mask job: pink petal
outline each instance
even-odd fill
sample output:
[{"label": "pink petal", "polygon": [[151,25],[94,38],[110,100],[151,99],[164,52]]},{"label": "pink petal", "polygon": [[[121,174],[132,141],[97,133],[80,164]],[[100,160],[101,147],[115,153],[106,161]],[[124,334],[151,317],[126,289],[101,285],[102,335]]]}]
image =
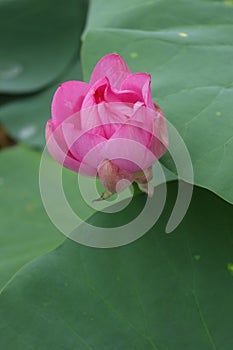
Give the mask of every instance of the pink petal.
[{"label": "pink petal", "polygon": [[[127,170],[132,172],[136,172],[146,168],[153,164],[156,160],[154,156],[149,149],[151,142],[152,135],[153,131],[153,125],[151,117],[152,113],[154,115],[155,112],[139,103],[134,106],[134,115],[112,135],[111,140],[117,139],[121,140],[122,139],[126,140],[131,140],[134,142],[129,142],[127,149],[126,159],[118,160],[115,163]],[[135,160],[134,165],[130,160],[130,152],[136,155],[132,156]],[[148,115],[148,110],[149,112],[149,118]],[[139,153],[137,155],[134,153]]]},{"label": "pink petal", "polygon": [[90,176],[96,176],[96,169],[89,166],[81,166],[81,162],[76,158],[72,154],[69,149],[65,141],[62,129],[61,127],[55,127],[52,120],[48,120],[46,127],[46,141],[47,147],[50,153],[55,160],[63,166],[71,170],[76,172],[80,172],[80,168],[82,170],[82,174]]},{"label": "pink petal", "polygon": [[125,79],[130,73],[130,71],[127,65],[121,56],[116,54],[109,54],[105,56],[96,64],[91,76],[90,83],[92,85],[101,78],[106,77],[109,79],[110,83],[113,88],[120,89],[122,83]]},{"label": "pink petal", "polygon": [[130,90],[136,92],[141,98],[144,102],[147,107],[154,109],[153,101],[152,100],[151,91],[150,87],[151,79],[150,75],[146,73],[134,73],[136,74],[131,74],[127,76],[125,80],[123,81],[121,86],[121,90]]},{"label": "pink petal", "polygon": [[101,151],[106,141],[105,138],[97,134],[86,132],[79,130],[73,125],[70,123],[63,123],[62,126],[63,134],[70,151],[75,158],[79,159],[82,164],[80,168],[80,173],[85,173],[86,166],[96,169],[100,163],[104,159]]},{"label": "pink petal", "polygon": [[121,126],[112,136],[111,139],[122,138],[126,139],[133,140],[142,144],[146,147],[148,147],[150,143],[152,134],[152,132],[145,131],[143,123],[139,122],[135,122],[130,120],[130,121]]},{"label": "pink petal", "polygon": [[164,115],[162,111],[158,105],[154,104],[156,111],[156,118],[153,119],[153,136],[151,140],[150,148],[153,153],[155,154],[158,159],[167,151],[169,142],[168,139],[168,131],[166,125],[166,121]]},{"label": "pink petal", "polygon": [[82,105],[82,109],[85,109],[96,105],[104,101],[105,90],[108,88],[109,84],[109,80],[105,77],[102,77],[104,78],[98,80],[93,86],[91,86],[83,101]]},{"label": "pink petal", "polygon": [[142,125],[143,130],[148,132],[151,136],[151,140],[147,146],[153,153],[158,160],[167,150],[168,146],[168,133],[166,125],[166,121],[163,112],[158,105],[154,103],[154,110],[143,106],[137,109],[130,121],[133,126],[137,122],[143,122],[143,127]]},{"label": "pink petal", "polygon": [[168,144],[167,135],[167,131],[164,117],[162,111],[156,106],[157,110],[153,110],[144,106],[139,103],[137,107],[135,104],[135,112],[133,116],[126,121],[126,123],[118,128],[107,143],[108,147],[105,151],[105,157],[111,160],[120,167],[130,172],[137,172],[148,168],[156,162],[165,152]]},{"label": "pink petal", "polygon": [[83,101],[82,105],[82,109],[85,109],[101,103],[104,102],[122,102],[133,105],[139,101],[143,102],[141,95],[141,94],[133,91],[127,90],[118,91],[112,88],[110,85],[109,79],[107,77],[103,77],[105,78],[100,79],[91,87]]},{"label": "pink petal", "polygon": [[82,130],[94,132],[99,134],[107,139],[109,139],[116,130],[129,119],[133,112],[132,106],[124,103],[109,103],[105,103],[98,104],[88,108],[81,111],[80,115],[81,121],[81,126]]},{"label": "pink petal", "polygon": [[77,81],[69,81],[60,85],[60,86],[55,93],[53,98],[52,105],[52,117],[56,124],[58,125],[71,115],[77,112],[81,109],[82,103],[85,96],[89,90],[90,87],[88,83]]},{"label": "pink petal", "polygon": [[[118,146],[119,154],[118,160],[113,160],[113,162],[122,168],[126,170],[134,173],[142,170],[152,165],[156,160],[155,156],[153,154],[149,149],[149,147],[151,140],[151,134],[143,129],[142,124],[137,126],[135,125],[130,125],[130,123],[127,123],[114,133],[110,140],[112,141],[115,140],[116,142],[115,148]],[[124,147],[123,153],[122,151],[121,147]]]},{"label": "pink petal", "polygon": [[65,142],[60,128],[55,129],[55,127],[52,120],[47,121],[46,130],[46,144],[49,151],[53,158],[63,166],[67,167],[71,170],[78,172],[79,166],[80,166],[80,162],[79,162],[72,157],[73,156],[68,155],[69,151],[67,146]]},{"label": "pink petal", "polygon": [[104,159],[108,159],[112,161],[116,165],[120,168],[126,170],[127,172],[134,173],[140,171],[149,167],[156,162],[156,158],[153,153],[142,144],[141,143],[131,139],[121,138],[112,138],[108,140],[102,152]]}]

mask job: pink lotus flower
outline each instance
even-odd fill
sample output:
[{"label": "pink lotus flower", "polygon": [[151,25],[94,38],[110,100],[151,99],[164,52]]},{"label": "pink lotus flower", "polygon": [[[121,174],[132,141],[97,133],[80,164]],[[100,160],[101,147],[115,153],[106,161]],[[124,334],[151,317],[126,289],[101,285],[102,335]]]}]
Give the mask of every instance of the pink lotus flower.
[{"label": "pink lotus flower", "polygon": [[64,83],[57,89],[52,102],[52,119],[47,122],[46,131],[47,146],[52,156],[64,166],[74,171],[91,176],[98,176],[106,189],[111,193],[122,191],[134,181],[138,182],[143,190],[148,192],[147,183],[152,177],[151,166],[166,152],[168,145],[168,138],[164,115],[160,108],[152,100],[150,86],[150,75],[146,73],[132,73],[120,55],[110,54],[103,57],[94,68],[89,84],[79,81],[69,81]]}]

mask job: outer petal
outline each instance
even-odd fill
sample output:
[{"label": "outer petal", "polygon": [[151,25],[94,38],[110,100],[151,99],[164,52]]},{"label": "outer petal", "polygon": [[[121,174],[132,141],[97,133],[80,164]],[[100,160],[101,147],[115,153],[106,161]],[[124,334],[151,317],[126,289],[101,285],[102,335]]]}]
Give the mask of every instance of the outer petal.
[{"label": "outer petal", "polygon": [[137,122],[143,122],[143,130],[148,132],[151,136],[151,140],[147,146],[153,153],[158,160],[167,150],[168,146],[168,133],[166,125],[166,121],[163,112],[158,105],[154,103],[154,110],[143,106],[136,111],[131,119],[129,123],[133,125]]},{"label": "outer petal", "polygon": [[62,128],[60,126],[56,128],[52,120],[48,120],[46,127],[46,139],[47,147],[49,151],[53,158],[63,166],[71,170],[76,172],[80,172],[80,168],[82,170],[82,174],[90,176],[96,176],[96,170],[92,167],[85,164],[81,166],[81,162],[76,158],[74,157],[65,141]]},{"label": "outer petal", "polygon": [[111,139],[107,141],[106,147],[102,150],[103,156],[104,154],[104,159],[109,159],[112,163],[116,165],[120,168],[125,170],[128,172],[133,173],[141,171],[147,168],[156,162],[156,158],[153,153],[142,144],[134,140],[126,138],[114,138],[116,139],[111,138]]},{"label": "outer petal", "polygon": [[[130,119],[123,125],[112,135],[111,140],[119,139],[119,149],[121,146],[121,140],[124,139],[125,147],[126,147],[125,154],[125,159],[120,159],[114,162],[120,166],[128,171],[135,172],[145,169],[153,164],[156,160],[154,155],[149,149],[151,143],[151,139],[153,135],[153,125],[152,114],[154,117],[155,112],[139,103],[134,106],[134,113]],[[127,140],[132,141],[127,144]],[[130,161],[131,157],[132,155],[132,161]]]},{"label": "outer petal", "polygon": [[129,119],[133,112],[132,106],[125,103],[107,103],[104,102],[82,110],[80,114],[81,122],[81,129],[86,131],[90,131],[93,133],[99,134],[107,139],[109,139],[116,130]]},{"label": "outer petal", "polygon": [[90,167],[94,169],[96,175],[96,169],[103,159],[102,149],[106,141],[106,139],[100,135],[88,132],[84,132],[80,130],[78,130],[75,126],[70,123],[63,123],[62,126],[64,137],[71,153],[76,159],[79,159],[82,164],[80,167],[79,172],[86,174],[86,166]]},{"label": "outer petal", "polygon": [[58,125],[71,115],[77,112],[81,109],[82,103],[85,96],[89,90],[90,87],[88,83],[77,81],[69,81],[60,85],[60,86],[55,93],[53,98],[52,105],[52,117],[57,126]]},{"label": "outer petal", "polygon": [[153,133],[146,130],[145,130],[143,122],[131,121],[129,121],[123,125],[112,135],[111,139],[123,138],[126,139],[133,140],[140,143],[141,144],[146,147],[149,147],[151,139],[152,134]]},{"label": "outer petal", "polygon": [[151,140],[150,148],[153,153],[155,154],[158,159],[167,151],[169,142],[168,139],[168,131],[166,125],[166,121],[164,115],[162,111],[158,105],[154,104],[156,111],[156,118],[154,118],[153,123],[153,136]]},{"label": "outer petal", "polygon": [[109,54],[105,56],[96,64],[91,76],[90,83],[92,85],[101,78],[106,77],[109,79],[110,83],[113,88],[120,89],[122,83],[125,79],[130,73],[130,71],[127,65],[121,56],[116,54]]},{"label": "outer petal", "polygon": [[62,134],[61,128],[55,128],[55,127],[52,120],[49,120],[46,125],[46,141],[47,147],[49,151],[53,158],[63,166],[64,166],[76,172],[78,172],[79,166],[80,166],[80,162],[73,158],[69,153],[69,151]]},{"label": "outer petal", "polygon": [[150,84],[151,82],[151,78],[149,74],[145,73],[134,73],[136,74],[131,74],[122,82],[121,89],[124,90],[128,90],[135,91],[141,98],[144,102],[147,107],[154,109],[153,101],[152,100]]},{"label": "outer petal", "polygon": [[155,105],[156,110],[153,110],[147,107],[143,106],[140,104],[134,106],[135,112],[133,116],[113,134],[108,143],[108,147],[105,151],[105,157],[122,168],[130,172],[136,172],[147,169],[159,159],[166,151],[168,144],[167,130],[164,116],[159,107]]},{"label": "outer petal", "polygon": [[[135,124],[126,123],[120,128],[114,134],[110,140],[111,141],[115,140],[117,142],[116,146],[119,150],[124,146],[124,152],[120,158],[120,151],[119,154],[119,159],[112,161],[120,167],[126,170],[134,173],[146,168],[155,162],[156,160],[153,154],[149,151],[149,147],[151,139],[151,133],[143,129],[143,123],[133,123]],[[110,149],[107,151],[110,152]]]}]

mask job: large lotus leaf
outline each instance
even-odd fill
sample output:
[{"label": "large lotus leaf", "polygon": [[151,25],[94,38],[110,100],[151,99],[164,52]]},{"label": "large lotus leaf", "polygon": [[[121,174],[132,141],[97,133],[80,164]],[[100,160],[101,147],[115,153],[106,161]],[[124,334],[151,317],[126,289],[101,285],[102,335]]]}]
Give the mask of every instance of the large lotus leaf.
[{"label": "large lotus leaf", "polygon": [[[12,281],[3,291],[0,298],[1,317],[0,322],[0,343],[2,349],[84,350],[88,349],[105,350],[133,349],[138,350],[165,350],[185,349],[194,350],[233,349],[232,325],[233,321],[233,275],[232,206],[206,190],[195,188],[194,195],[190,208],[183,222],[173,234],[166,235],[164,231],[176,194],[176,182],[168,185],[168,195],[167,206],[159,221],[144,237],[129,245],[113,249],[97,249],[83,246],[68,240],[62,246],[50,253],[33,261],[19,271]],[[125,210],[125,214],[95,214],[89,222],[93,225],[111,227],[120,226],[142,209],[145,202],[145,195],[139,195]],[[79,227],[87,233],[86,226]]]},{"label": "large lotus leaf", "polygon": [[[82,59],[85,79],[88,80],[92,70],[100,57],[110,52],[116,52],[122,55],[133,72],[146,71],[152,75],[152,89],[154,100],[160,104],[168,120],[175,126],[186,143],[192,159],[195,179],[195,184],[208,188],[229,202],[233,203],[233,191],[232,182],[233,164],[232,160],[233,148],[233,120],[232,116],[233,104],[233,71],[230,64],[233,58],[233,1],[203,1],[195,0],[189,1],[177,0],[155,1],[141,2],[137,0],[129,1],[107,2],[103,12],[103,0],[91,1],[91,6],[87,28],[83,37]],[[168,156],[161,162],[176,173],[175,165]]]},{"label": "large lotus leaf", "polygon": [[[69,216],[65,217],[64,204],[59,202],[58,191],[61,190],[69,206],[69,210],[68,214],[74,212],[79,223],[91,216],[97,210],[99,210],[111,205],[111,202],[97,202],[93,208],[92,201],[102,193],[103,189],[98,181],[92,178],[82,177],[78,178],[75,173],[63,168],[52,159],[45,153],[43,156],[43,162],[44,172],[40,170],[42,166],[41,156],[41,152],[34,151],[22,146],[15,146],[0,152],[0,197],[1,203],[0,220],[1,224],[0,237],[0,290],[24,264],[30,261],[36,257],[49,251],[55,247],[65,239],[50,221],[49,216],[54,219],[48,206],[48,200],[52,204],[56,213],[61,216],[63,223],[69,220]],[[118,202],[122,199],[129,197],[129,191],[125,191],[118,199]],[[41,199],[41,194],[46,200],[48,215],[47,215]],[[167,181],[171,181],[174,177],[164,168],[167,177]],[[39,173],[40,175],[40,182],[44,185],[39,187]],[[96,185],[99,192],[95,191]]]},{"label": "large lotus leaf", "polygon": [[[39,169],[41,153],[22,147],[16,146],[0,152],[0,198],[1,202],[0,219],[1,224],[0,235],[0,289],[4,286],[7,281],[12,277],[21,266],[36,257],[51,250],[64,240],[64,238],[50,221],[42,204],[39,188]],[[68,199],[71,205],[79,214],[83,219],[89,216],[94,212],[85,203],[81,198],[80,194],[76,185],[77,180],[75,174],[69,171],[63,171],[63,185]],[[47,186],[54,195],[57,190],[54,183],[54,174],[58,165],[48,157],[47,164],[48,170],[51,174],[46,177]]]},{"label": "large lotus leaf", "polygon": [[45,146],[45,127],[47,120],[51,118],[51,103],[53,95],[60,83],[70,80],[82,80],[81,66],[79,61],[74,65],[73,65],[50,87],[36,94],[15,99],[15,101],[10,101],[4,104],[0,109],[0,119],[7,131],[16,141],[32,146],[41,148]]},{"label": "large lotus leaf", "polygon": [[14,0],[6,1],[2,0],[0,3],[0,21],[1,43],[0,68],[0,93],[25,93],[37,91],[55,80],[65,69],[77,53],[79,49],[80,35],[85,21],[87,2],[84,0],[69,0],[65,2],[61,0]]},{"label": "large lotus leaf", "polygon": [[148,31],[179,27],[179,25],[196,26],[203,24],[216,25],[221,25],[232,24],[232,12],[233,0],[192,0],[188,1],[184,0],[177,0],[174,4],[174,0],[120,0],[116,2],[103,0],[90,0],[90,10],[88,14],[87,29],[94,28],[120,28],[142,30]]}]

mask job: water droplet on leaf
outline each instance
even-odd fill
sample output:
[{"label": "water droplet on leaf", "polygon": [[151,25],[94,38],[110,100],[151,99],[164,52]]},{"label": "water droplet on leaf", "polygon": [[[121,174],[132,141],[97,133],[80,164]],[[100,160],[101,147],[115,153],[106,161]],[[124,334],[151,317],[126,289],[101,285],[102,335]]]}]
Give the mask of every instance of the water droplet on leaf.
[{"label": "water droplet on leaf", "polygon": [[181,37],[188,37],[188,34],[183,32],[181,32],[177,34]]},{"label": "water droplet on leaf", "polygon": [[137,58],[138,57],[138,53],[136,52],[131,52],[130,55],[131,58]]}]

